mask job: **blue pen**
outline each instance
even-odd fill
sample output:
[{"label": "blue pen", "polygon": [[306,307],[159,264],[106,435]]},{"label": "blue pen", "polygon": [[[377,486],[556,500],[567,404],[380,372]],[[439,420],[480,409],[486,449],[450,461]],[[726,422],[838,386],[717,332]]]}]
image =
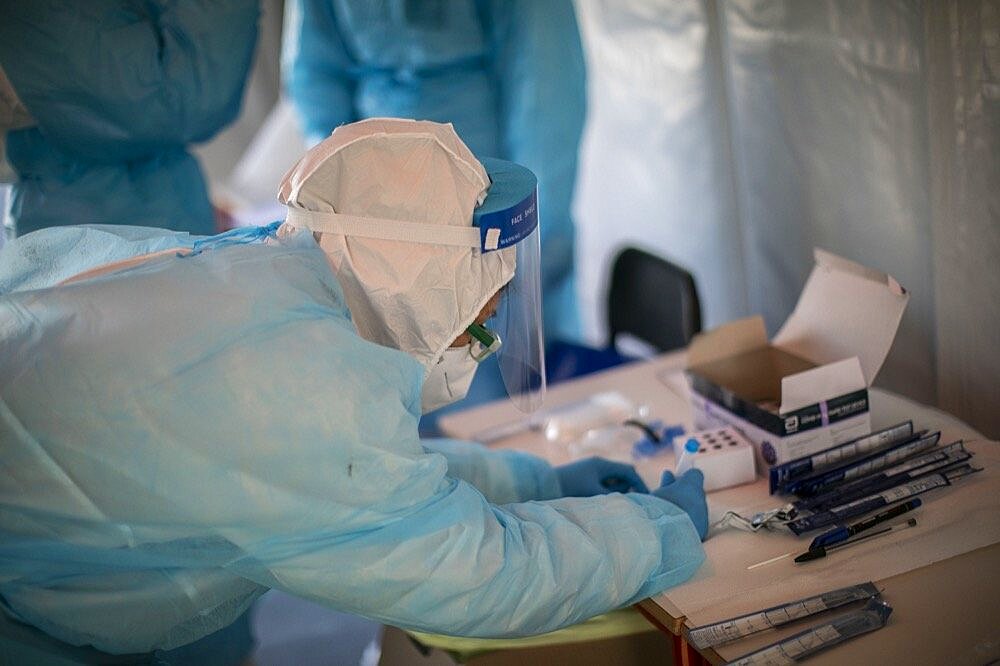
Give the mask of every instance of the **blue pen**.
[{"label": "blue pen", "polygon": [[915,527],[917,523],[916,518],[910,518],[906,523],[902,524],[892,525],[866,533],[859,537],[835,544],[827,547],[821,546],[817,548],[813,548],[795,558],[795,563],[802,563],[822,558],[826,556],[830,551],[860,543],[877,536],[884,535],[894,531],[898,531],[910,527]]},{"label": "blue pen", "polygon": [[837,528],[824,533],[816,537],[809,546],[809,550],[830,546],[844,541],[857,534],[921,506],[922,502],[918,497],[912,499],[850,526]]}]

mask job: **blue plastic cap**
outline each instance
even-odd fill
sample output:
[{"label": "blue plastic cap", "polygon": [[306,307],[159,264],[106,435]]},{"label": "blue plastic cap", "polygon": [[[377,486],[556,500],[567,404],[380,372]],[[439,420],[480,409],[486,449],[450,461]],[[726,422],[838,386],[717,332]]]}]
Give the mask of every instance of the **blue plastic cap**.
[{"label": "blue plastic cap", "polygon": [[699,448],[699,444],[697,440],[693,438],[689,438],[686,442],[684,448],[689,453],[693,453],[697,452]]}]

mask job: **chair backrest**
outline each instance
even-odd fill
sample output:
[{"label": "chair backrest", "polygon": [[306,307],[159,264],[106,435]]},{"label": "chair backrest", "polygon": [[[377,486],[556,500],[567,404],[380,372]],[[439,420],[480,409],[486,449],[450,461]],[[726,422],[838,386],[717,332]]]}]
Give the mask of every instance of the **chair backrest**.
[{"label": "chair backrest", "polygon": [[609,342],[612,347],[618,334],[627,333],[651,345],[660,351],[668,351],[686,346],[693,336],[701,330],[701,309],[693,276],[687,271],[662,258],[632,247],[621,250],[614,261],[608,297]]}]

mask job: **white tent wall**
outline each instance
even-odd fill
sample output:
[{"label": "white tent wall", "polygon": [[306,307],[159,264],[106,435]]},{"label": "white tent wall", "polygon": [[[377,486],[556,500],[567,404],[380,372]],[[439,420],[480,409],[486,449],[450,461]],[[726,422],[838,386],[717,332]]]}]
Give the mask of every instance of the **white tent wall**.
[{"label": "white tent wall", "polygon": [[587,60],[588,114],[582,142],[574,208],[577,231],[578,291],[586,337],[602,345],[605,337],[607,276],[615,251],[625,244],[638,244],[673,260],[694,273],[703,297],[703,318],[709,327],[747,313],[747,293],[740,226],[737,221],[721,66],[716,21],[709,19],[713,5],[694,1],[626,2],[583,0],[576,5]]},{"label": "white tent wall", "polygon": [[1000,2],[965,2],[952,0],[928,3],[926,13],[929,92],[929,104],[933,262],[935,281],[936,352],[939,404],[995,438],[1000,437]]},{"label": "white tent wall", "polygon": [[925,113],[926,88],[921,65],[923,23],[916,3],[866,2],[789,2],[727,2],[722,13],[736,177],[751,312],[761,312],[773,333],[791,311],[812,265],[812,247],[818,246],[892,274],[911,292],[911,300],[878,383],[926,402],[934,402],[933,313]]},{"label": "white tent wall", "polygon": [[588,122],[583,141],[576,203],[579,285],[587,339],[604,341],[604,296],[609,263],[619,246],[642,244],[692,270],[698,282],[707,328],[750,313],[762,313],[772,334],[791,311],[812,264],[812,247],[822,247],[893,274],[913,294],[893,349],[876,383],[921,401],[938,404],[994,436],[1000,433],[1000,290],[998,202],[998,2],[795,1],[576,0],[588,65]]}]

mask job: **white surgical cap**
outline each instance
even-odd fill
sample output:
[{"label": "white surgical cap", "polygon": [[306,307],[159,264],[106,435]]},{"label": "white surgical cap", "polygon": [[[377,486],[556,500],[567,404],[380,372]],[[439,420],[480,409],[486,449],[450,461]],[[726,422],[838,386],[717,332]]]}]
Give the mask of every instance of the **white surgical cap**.
[{"label": "white surgical cap", "polygon": [[[457,135],[451,124],[397,119],[372,119],[338,127],[328,138],[309,151],[282,180],[278,199],[289,207],[354,217],[360,225],[397,221],[401,225],[415,223],[471,227],[473,209],[484,200],[490,183],[485,170]],[[414,225],[413,238],[405,241],[329,232],[318,233],[319,243],[343,289],[356,328],[364,339],[409,353],[429,369],[451,343],[471,324],[490,298],[513,277],[515,265],[514,247],[483,253],[478,247],[438,244],[426,227]],[[283,229],[296,223],[286,221]]]}]

